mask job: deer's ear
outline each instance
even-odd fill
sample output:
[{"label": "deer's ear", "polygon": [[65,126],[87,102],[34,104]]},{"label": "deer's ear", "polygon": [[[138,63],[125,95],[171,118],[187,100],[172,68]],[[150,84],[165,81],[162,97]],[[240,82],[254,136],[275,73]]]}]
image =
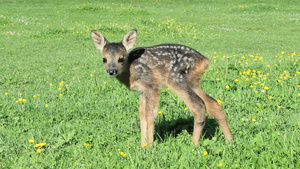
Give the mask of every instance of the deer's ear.
[{"label": "deer's ear", "polygon": [[137,31],[138,30],[134,29],[130,31],[123,37],[122,43],[128,52],[134,45],[135,45],[137,37]]},{"label": "deer's ear", "polygon": [[91,34],[92,38],[93,41],[97,49],[100,49],[101,53],[103,49],[106,44],[109,43],[103,35],[99,32],[95,30],[92,30]]}]

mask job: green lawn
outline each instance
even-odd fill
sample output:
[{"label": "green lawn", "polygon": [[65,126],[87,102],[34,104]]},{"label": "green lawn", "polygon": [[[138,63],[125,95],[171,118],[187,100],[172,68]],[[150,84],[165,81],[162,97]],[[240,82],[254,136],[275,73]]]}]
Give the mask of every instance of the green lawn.
[{"label": "green lawn", "polygon": [[[296,0],[256,0],[210,1],[184,0],[172,2],[167,0],[149,1],[75,1],[1,0],[0,5],[0,163],[0,168],[300,168],[300,48],[299,44],[300,34],[300,2]],[[140,149],[140,134],[138,112],[138,94],[128,90],[115,79],[108,77],[104,70],[101,57],[91,39],[90,30],[97,29],[110,41],[120,41],[127,32],[135,27],[138,31],[137,46],[148,46],[164,43],[180,43],[194,48],[211,59],[211,64],[202,81],[202,89],[219,101],[225,112],[234,138],[233,142],[227,143],[214,119],[208,116],[206,125],[199,146],[195,147],[191,144],[193,119],[192,114],[181,100],[166,88],[161,90],[159,113],[156,120],[155,144],[151,149]]]}]

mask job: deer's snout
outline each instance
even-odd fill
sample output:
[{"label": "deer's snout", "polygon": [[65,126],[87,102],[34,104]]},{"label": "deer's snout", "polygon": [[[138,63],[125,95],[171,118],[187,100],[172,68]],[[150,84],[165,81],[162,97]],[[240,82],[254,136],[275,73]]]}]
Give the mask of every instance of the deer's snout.
[{"label": "deer's snout", "polygon": [[112,77],[116,76],[118,72],[118,70],[116,69],[108,69],[107,72],[108,75]]}]

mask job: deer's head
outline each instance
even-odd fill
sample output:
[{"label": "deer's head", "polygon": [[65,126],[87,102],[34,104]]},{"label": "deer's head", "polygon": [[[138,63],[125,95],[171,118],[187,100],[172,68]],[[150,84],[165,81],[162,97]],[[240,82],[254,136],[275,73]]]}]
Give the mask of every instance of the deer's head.
[{"label": "deer's head", "polygon": [[92,30],[92,39],[97,49],[99,49],[102,55],[103,62],[107,73],[110,77],[115,77],[120,71],[125,61],[130,49],[135,45],[137,37],[137,30],[133,29],[133,30],[129,31],[123,38],[121,42],[117,43],[111,43],[99,32],[95,30]]}]

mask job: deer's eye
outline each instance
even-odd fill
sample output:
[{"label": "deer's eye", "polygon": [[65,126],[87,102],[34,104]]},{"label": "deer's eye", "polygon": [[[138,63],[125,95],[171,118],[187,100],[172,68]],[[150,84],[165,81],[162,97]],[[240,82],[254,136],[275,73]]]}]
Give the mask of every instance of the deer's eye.
[{"label": "deer's eye", "polygon": [[106,63],[107,61],[107,59],[105,58],[103,58],[103,63]]},{"label": "deer's eye", "polygon": [[119,58],[118,62],[120,63],[124,62],[124,58]]}]

